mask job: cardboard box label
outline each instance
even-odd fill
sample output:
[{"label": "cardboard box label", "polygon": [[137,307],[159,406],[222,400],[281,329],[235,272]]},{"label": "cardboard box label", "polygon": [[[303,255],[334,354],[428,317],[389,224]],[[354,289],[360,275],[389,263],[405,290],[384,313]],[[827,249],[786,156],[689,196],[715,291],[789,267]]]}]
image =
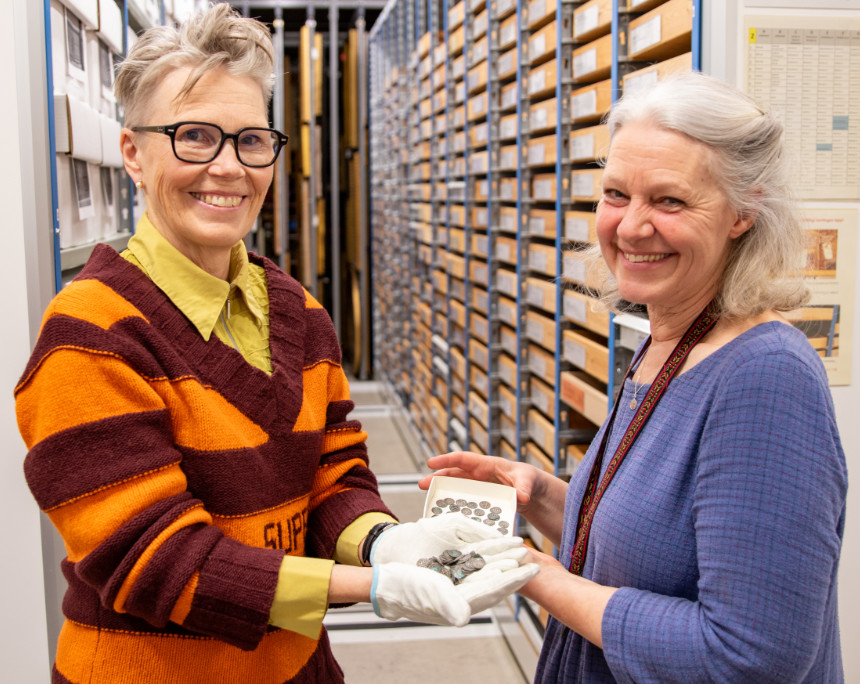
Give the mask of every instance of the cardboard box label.
[{"label": "cardboard box label", "polygon": [[515,274],[511,274],[508,272],[502,272],[500,271],[497,276],[498,289],[501,291],[516,297],[517,290],[516,283],[516,278]]},{"label": "cardboard box label", "polygon": [[529,369],[534,373],[542,377],[546,376],[547,365],[545,359],[532,353],[529,358]]},{"label": "cardboard box label", "polygon": [[542,143],[535,145],[530,145],[528,152],[528,160],[529,164],[539,164],[543,162],[545,158],[545,149]]},{"label": "cardboard box label", "polygon": [[597,69],[597,50],[595,47],[584,52],[576,56],[573,61],[573,72],[575,77],[590,73]]},{"label": "cardboard box label", "polygon": [[656,85],[659,80],[659,71],[651,69],[641,74],[629,75],[624,82],[624,93],[627,94],[637,92]]},{"label": "cardboard box label", "polygon": [[593,197],[595,191],[594,180],[594,176],[590,173],[579,173],[575,172],[572,174],[571,185],[571,192],[573,196],[580,197]]},{"label": "cardboard box label", "polygon": [[539,252],[533,251],[529,253],[529,264],[530,268],[544,272],[547,270],[547,258],[545,252]]},{"label": "cardboard box label", "polygon": [[565,236],[569,239],[574,241],[585,242],[589,241],[589,223],[587,219],[572,217],[567,217],[565,220]]},{"label": "cardboard box label", "polygon": [[597,110],[597,93],[594,89],[572,96],[571,103],[572,116],[575,118],[596,114]]},{"label": "cardboard box label", "polygon": [[584,368],[586,363],[586,350],[584,346],[568,339],[564,341],[563,350],[565,360],[566,360],[581,368]]},{"label": "cardboard box label", "polygon": [[594,148],[594,135],[592,134],[575,137],[572,139],[572,159],[589,159],[595,157]]},{"label": "cardboard box label", "polygon": [[542,290],[539,288],[531,285],[527,285],[527,292],[526,294],[528,303],[534,306],[543,307],[543,300],[544,298]]},{"label": "cardboard box label", "polygon": [[533,184],[534,199],[549,200],[553,199],[553,180],[549,179],[543,179],[541,180],[535,180]]},{"label": "cardboard box label", "polygon": [[661,15],[658,14],[652,19],[630,30],[629,42],[630,46],[630,53],[635,54],[647,48],[660,42],[661,38]]},{"label": "cardboard box label", "polygon": [[574,36],[579,35],[597,28],[599,21],[599,5],[594,5],[585,9],[574,16]]},{"label": "cardboard box label", "polygon": [[513,256],[511,253],[511,246],[506,243],[502,243],[498,242],[496,246],[496,254],[497,258],[503,261],[511,262]]},{"label": "cardboard box label", "polygon": [[530,74],[529,79],[529,94],[533,94],[542,90],[545,88],[546,78],[546,73],[542,70]]},{"label": "cardboard box label", "polygon": [[538,34],[531,40],[529,55],[531,60],[538,57],[544,53],[546,45],[546,40],[544,35]]},{"label": "cardboard box label", "polygon": [[585,301],[574,297],[569,296],[564,298],[563,309],[565,316],[573,320],[581,323],[585,323],[587,314]]},{"label": "cardboard box label", "polygon": [[550,413],[549,399],[546,394],[538,390],[532,393],[531,396],[532,401],[535,406],[546,414]]}]

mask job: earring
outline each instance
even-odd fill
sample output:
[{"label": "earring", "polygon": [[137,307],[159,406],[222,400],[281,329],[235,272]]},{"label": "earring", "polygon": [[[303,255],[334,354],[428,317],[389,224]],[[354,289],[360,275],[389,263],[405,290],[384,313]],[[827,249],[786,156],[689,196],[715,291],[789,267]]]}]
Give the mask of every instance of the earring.
[{"label": "earring", "polygon": [[138,180],[134,183],[135,187],[139,190],[142,189],[143,185],[143,181],[142,180]]}]

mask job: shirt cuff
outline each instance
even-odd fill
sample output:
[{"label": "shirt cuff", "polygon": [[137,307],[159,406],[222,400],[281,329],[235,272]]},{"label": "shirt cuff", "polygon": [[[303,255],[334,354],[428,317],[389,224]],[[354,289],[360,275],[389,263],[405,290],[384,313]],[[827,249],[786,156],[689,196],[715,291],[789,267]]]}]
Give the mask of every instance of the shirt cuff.
[{"label": "shirt cuff", "polygon": [[285,555],[280,566],[274,601],[270,612],[269,623],[277,627],[292,631],[315,640],[319,639],[323,621],[328,605],[328,593],[332,569],[335,562],[331,560]]},{"label": "shirt cuff", "polygon": [[359,551],[360,546],[370,530],[376,524],[389,522],[394,523],[399,522],[388,514],[377,512],[371,512],[362,515],[345,528],[338,538],[335,551],[334,558],[337,562],[346,565],[361,566]]}]

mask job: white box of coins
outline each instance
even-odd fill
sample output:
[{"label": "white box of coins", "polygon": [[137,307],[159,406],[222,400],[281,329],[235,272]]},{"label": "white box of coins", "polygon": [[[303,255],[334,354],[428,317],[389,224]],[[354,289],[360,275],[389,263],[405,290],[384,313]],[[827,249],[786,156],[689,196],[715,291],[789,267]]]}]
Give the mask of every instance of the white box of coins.
[{"label": "white box of coins", "polygon": [[464,515],[493,528],[505,535],[512,533],[517,510],[516,491],[513,487],[497,484],[444,476],[435,476],[432,480],[425,500],[424,517],[435,517],[439,515],[450,514]]}]

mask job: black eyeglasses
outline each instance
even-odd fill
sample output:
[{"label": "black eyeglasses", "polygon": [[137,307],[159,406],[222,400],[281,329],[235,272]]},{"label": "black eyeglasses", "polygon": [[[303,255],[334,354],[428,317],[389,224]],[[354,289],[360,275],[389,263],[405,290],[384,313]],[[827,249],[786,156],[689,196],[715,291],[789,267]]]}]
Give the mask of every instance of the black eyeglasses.
[{"label": "black eyeglasses", "polygon": [[204,122],[186,121],[164,126],[138,126],[131,129],[136,132],[152,132],[164,134],[170,137],[174,154],[181,161],[191,163],[208,163],[215,159],[221,151],[226,140],[233,139],[238,161],[248,167],[267,167],[275,162],[281,150],[288,140],[288,136],[274,129],[253,127],[246,127],[233,134],[226,133],[217,125]]}]

